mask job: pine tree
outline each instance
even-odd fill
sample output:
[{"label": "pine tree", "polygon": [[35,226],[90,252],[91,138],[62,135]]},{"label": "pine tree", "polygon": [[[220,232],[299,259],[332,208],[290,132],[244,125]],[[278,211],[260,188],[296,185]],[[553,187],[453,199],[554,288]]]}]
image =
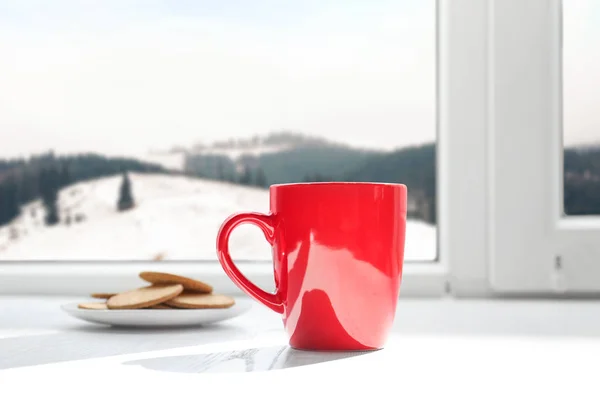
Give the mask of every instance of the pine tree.
[{"label": "pine tree", "polygon": [[17,182],[13,178],[9,178],[0,184],[0,225],[8,223],[18,216],[20,213],[20,206]]},{"label": "pine tree", "polygon": [[46,212],[45,221],[46,225],[51,226],[56,224],[60,221],[58,212],[57,197],[58,196],[56,192],[47,199],[43,200]]},{"label": "pine tree", "polygon": [[218,180],[220,181],[224,181],[225,179],[224,167],[223,160],[220,158],[218,158],[216,164],[216,175]]},{"label": "pine tree", "polygon": [[250,168],[246,165],[245,165],[243,169],[242,175],[240,177],[238,183],[244,185],[250,185],[252,182],[252,177]]},{"label": "pine tree", "polygon": [[15,179],[10,179],[8,185],[8,214],[11,219],[16,218],[20,213],[20,206],[18,185]]},{"label": "pine tree", "polygon": [[267,180],[264,171],[260,166],[256,171],[255,178],[255,185],[261,188],[265,188],[267,185]]},{"label": "pine tree", "polygon": [[131,183],[127,172],[124,172],[119,194],[119,198],[118,200],[117,207],[118,211],[124,211],[133,208],[135,204],[133,199]]},{"label": "pine tree", "polygon": [[60,177],[60,185],[61,187],[65,187],[71,184],[71,176],[68,164],[67,162],[63,162],[61,166]]},{"label": "pine tree", "polygon": [[45,221],[46,225],[51,226],[57,224],[60,220],[58,210],[58,191],[60,186],[59,181],[59,176],[58,171],[55,166],[52,164],[47,167],[42,169],[40,173],[40,184],[39,182],[40,193],[45,210]]}]

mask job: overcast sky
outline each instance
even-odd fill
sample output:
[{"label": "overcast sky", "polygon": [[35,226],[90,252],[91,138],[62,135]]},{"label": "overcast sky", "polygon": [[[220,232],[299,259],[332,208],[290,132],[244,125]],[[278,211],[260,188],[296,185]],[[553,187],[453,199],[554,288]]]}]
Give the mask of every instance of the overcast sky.
[{"label": "overcast sky", "polygon": [[563,3],[563,108],[564,112],[563,131],[563,137],[566,144],[589,143],[600,143],[600,0],[571,0]]},{"label": "overcast sky", "polygon": [[[52,148],[58,152],[89,151],[125,154],[229,138],[238,138],[280,130],[299,131],[355,145],[388,149],[435,139],[435,0],[163,0],[51,0],[0,0],[0,156],[24,155]],[[592,0],[567,2],[566,18],[566,25],[577,29],[565,34],[565,45],[572,62],[567,64],[565,96],[573,98],[566,104],[568,118],[565,123],[569,141],[600,140],[600,88],[598,54],[589,50],[600,48],[600,35],[592,27],[591,15],[600,16],[598,6],[591,11]]]}]

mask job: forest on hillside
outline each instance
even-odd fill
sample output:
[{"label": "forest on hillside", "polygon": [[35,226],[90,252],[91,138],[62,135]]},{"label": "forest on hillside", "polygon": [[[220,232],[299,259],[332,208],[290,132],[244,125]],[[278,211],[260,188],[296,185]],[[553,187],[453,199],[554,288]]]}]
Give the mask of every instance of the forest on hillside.
[{"label": "forest on hillside", "polygon": [[80,182],[105,177],[129,171],[142,172],[166,172],[160,165],[150,164],[127,158],[110,158],[94,154],[87,154],[64,156],[58,156],[50,152],[25,159],[0,160],[0,226],[10,222],[19,215],[22,205],[37,199],[41,199],[45,207],[45,223],[51,225],[57,223],[56,210],[56,202],[58,193],[62,188]]},{"label": "forest on hillside", "polygon": [[581,148],[573,148],[565,150],[563,159],[564,163],[564,175],[563,179],[564,187],[564,210],[566,215],[600,215],[600,146],[595,147]]},{"label": "forest on hillside", "polygon": [[[356,149],[343,145],[330,143],[323,141],[318,142],[312,138],[304,144],[299,137],[294,137],[294,147],[258,155],[243,155],[233,160],[225,154],[189,154],[186,159],[185,171],[201,177],[248,184],[257,184],[265,187],[277,183],[332,181],[379,182],[403,183],[408,186],[410,195],[416,205],[413,217],[433,224],[437,224],[436,171],[436,145],[432,143],[402,148],[389,152],[381,152],[364,149]],[[566,148],[564,154],[564,210],[566,215],[600,215],[600,146],[586,148]]]},{"label": "forest on hillside", "polygon": [[[298,135],[286,135],[270,139],[268,144],[288,144],[292,139],[292,146],[277,151],[254,155],[242,153],[239,157],[232,158],[225,154],[187,152],[183,169],[179,174],[262,188],[277,183],[332,181],[387,182],[406,184],[415,207],[410,213],[414,217],[432,224],[436,224],[436,145],[432,143],[385,152],[357,149],[315,138],[307,138],[306,142]],[[126,172],[173,173],[159,165],[128,158],[110,158],[95,154],[86,154],[58,156],[52,152],[23,159],[0,160],[0,227],[18,216],[23,205],[36,199],[41,199],[46,209],[46,220],[49,225],[53,222],[52,214],[58,190],[72,184]],[[600,215],[600,147],[566,149],[564,153],[564,210],[567,215]],[[219,146],[245,147],[265,141],[256,139],[249,142],[225,142]]]}]

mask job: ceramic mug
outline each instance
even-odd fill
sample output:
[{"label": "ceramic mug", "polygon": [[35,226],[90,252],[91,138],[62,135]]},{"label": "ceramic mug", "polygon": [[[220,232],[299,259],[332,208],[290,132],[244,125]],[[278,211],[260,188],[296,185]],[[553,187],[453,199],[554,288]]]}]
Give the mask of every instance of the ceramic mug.
[{"label": "ceramic mug", "polygon": [[[237,286],[250,296],[282,316],[291,348],[311,350],[359,350],[378,349],[384,346],[393,323],[401,284],[405,239],[407,196],[407,187],[401,184],[325,182],[320,183],[281,184],[270,186],[270,214],[238,213],[227,218],[220,228],[217,238],[217,255],[225,272]],[[250,223],[259,227],[272,247],[275,284],[274,294],[264,291],[248,280],[234,264],[229,253],[228,241],[233,229],[243,223]]]}]

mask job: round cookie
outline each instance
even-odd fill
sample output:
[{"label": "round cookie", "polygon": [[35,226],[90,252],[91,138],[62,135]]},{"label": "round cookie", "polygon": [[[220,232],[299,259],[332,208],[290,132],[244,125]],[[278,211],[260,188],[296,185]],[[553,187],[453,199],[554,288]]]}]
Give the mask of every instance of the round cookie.
[{"label": "round cookie", "polygon": [[78,304],[78,308],[82,309],[95,310],[107,310],[108,308],[105,302],[89,302],[87,303],[82,303]]},{"label": "round cookie", "polygon": [[101,299],[108,299],[113,296],[117,294],[115,293],[93,293],[92,292],[91,297]]},{"label": "round cookie", "polygon": [[229,308],[235,304],[235,300],[231,297],[223,295],[219,295],[185,292],[172,299],[165,302],[165,304],[173,307],[187,309],[200,309],[223,308]]},{"label": "round cookie", "polygon": [[203,282],[193,279],[177,275],[167,273],[146,271],[139,274],[140,278],[155,285],[170,284],[178,284],[182,285],[185,291],[204,293],[210,293],[214,290],[212,286]]},{"label": "round cookie", "polygon": [[183,286],[178,284],[176,285],[153,285],[120,293],[108,299],[106,303],[109,309],[137,309],[150,307],[162,303],[175,297],[183,291]]}]

